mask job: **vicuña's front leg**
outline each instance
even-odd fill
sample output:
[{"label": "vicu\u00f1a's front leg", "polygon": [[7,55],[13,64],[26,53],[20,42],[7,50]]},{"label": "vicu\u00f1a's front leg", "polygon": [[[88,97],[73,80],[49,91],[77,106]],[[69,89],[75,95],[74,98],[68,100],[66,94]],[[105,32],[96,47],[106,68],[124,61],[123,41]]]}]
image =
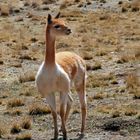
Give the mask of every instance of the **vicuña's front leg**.
[{"label": "vicu\u00f1a's front leg", "polygon": [[53,119],[54,127],[54,140],[57,140],[58,138],[58,128],[57,121],[57,117],[56,104],[55,97],[54,93],[50,93],[47,97],[47,100],[46,98],[48,105],[49,103],[49,105],[51,109]]},{"label": "vicu\u00f1a's front leg", "polygon": [[61,93],[60,96],[60,114],[62,126],[61,127],[63,135],[63,139],[66,140],[67,138],[66,124],[65,117],[66,111],[66,107],[68,95],[67,93]]}]

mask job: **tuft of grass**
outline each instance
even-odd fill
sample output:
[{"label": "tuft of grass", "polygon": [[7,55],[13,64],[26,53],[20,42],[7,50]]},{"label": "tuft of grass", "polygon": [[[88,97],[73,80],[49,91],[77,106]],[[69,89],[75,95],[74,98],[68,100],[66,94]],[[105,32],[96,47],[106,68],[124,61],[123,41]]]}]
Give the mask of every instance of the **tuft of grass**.
[{"label": "tuft of grass", "polygon": [[92,64],[87,64],[86,67],[87,71],[92,70],[97,70],[102,68],[101,63],[99,62],[95,62],[95,63],[91,65]]},{"label": "tuft of grass", "polygon": [[22,113],[23,112],[19,109],[13,109],[15,110],[10,111],[12,110],[8,110],[4,112],[4,115],[9,115],[16,116],[14,115],[20,116]]},{"label": "tuft of grass", "polygon": [[125,111],[125,115],[128,116],[133,116],[137,114],[138,112],[134,109],[128,109]]},{"label": "tuft of grass", "polygon": [[67,8],[67,7],[72,5],[72,1],[67,0],[63,0],[63,1],[60,6],[60,8],[61,10]]},{"label": "tuft of grass", "polygon": [[5,125],[0,124],[0,138],[4,137],[2,136],[6,134],[6,130],[4,126]]},{"label": "tuft of grass", "polygon": [[13,124],[11,128],[11,132],[10,130],[11,134],[16,134],[21,132],[21,128],[19,124],[17,122]]},{"label": "tuft of grass", "polygon": [[22,112],[20,109],[16,109],[10,113],[12,114],[10,115],[15,115],[19,116],[23,113]]},{"label": "tuft of grass", "polygon": [[87,87],[93,88],[97,87],[101,87],[108,86],[108,81],[111,77],[111,76],[97,75],[89,75],[88,78],[87,83]]},{"label": "tuft of grass", "polygon": [[90,53],[84,52],[83,57],[84,60],[89,60],[93,59],[93,57]]},{"label": "tuft of grass", "polygon": [[72,114],[76,114],[80,113],[79,109],[75,108],[74,110],[73,108]]},{"label": "tuft of grass", "polygon": [[138,77],[136,73],[131,73],[127,75],[126,80],[125,78],[126,84],[128,89],[133,89],[139,86],[139,81]]},{"label": "tuft of grass", "polygon": [[107,55],[107,52],[104,50],[100,50],[96,52],[96,56],[102,56]]},{"label": "tuft of grass", "polygon": [[31,134],[27,133],[23,133],[25,134],[21,134],[17,136],[15,140],[32,140],[32,138]]},{"label": "tuft of grass", "polygon": [[113,118],[120,117],[121,113],[120,111],[114,111],[113,110],[112,115]]},{"label": "tuft of grass", "polygon": [[117,79],[113,79],[111,82],[111,84],[115,85],[119,83],[118,82]]},{"label": "tuft of grass", "polygon": [[33,60],[32,59],[32,57],[28,56],[30,55],[25,54],[19,57],[19,59]]},{"label": "tuft of grass", "polygon": [[22,121],[21,123],[21,127],[24,129],[31,129],[31,124],[32,126],[31,119],[29,117],[25,117]]},{"label": "tuft of grass", "polygon": [[106,96],[102,93],[98,93],[92,97],[94,98],[92,99],[98,99],[96,100],[101,99],[102,99]]},{"label": "tuft of grass", "polygon": [[97,111],[102,113],[109,114],[112,112],[112,107],[110,106],[106,106],[108,105],[104,106],[106,105],[102,106],[101,106],[97,108]]},{"label": "tuft of grass", "polygon": [[140,1],[138,0],[133,0],[131,4],[131,8],[132,12],[136,12],[140,10]]},{"label": "tuft of grass", "polygon": [[50,108],[47,107],[42,105],[36,104],[32,104],[34,105],[30,106],[29,111],[29,115],[41,115],[50,114],[51,112]]},{"label": "tuft of grass", "polygon": [[28,73],[30,72],[27,72],[25,73],[21,75],[20,75],[19,79],[20,83],[28,82],[33,81],[35,81],[35,74],[32,72]]},{"label": "tuft of grass", "polygon": [[14,98],[14,99],[9,100],[7,104],[7,107],[10,108],[16,107],[23,106],[25,105],[23,100],[18,98]]},{"label": "tuft of grass", "polygon": [[11,12],[11,7],[7,4],[1,4],[0,7],[1,12],[1,16],[9,16]]},{"label": "tuft of grass", "polygon": [[134,97],[132,98],[136,99],[140,99],[140,89],[137,89],[136,92],[132,93],[134,94]]}]

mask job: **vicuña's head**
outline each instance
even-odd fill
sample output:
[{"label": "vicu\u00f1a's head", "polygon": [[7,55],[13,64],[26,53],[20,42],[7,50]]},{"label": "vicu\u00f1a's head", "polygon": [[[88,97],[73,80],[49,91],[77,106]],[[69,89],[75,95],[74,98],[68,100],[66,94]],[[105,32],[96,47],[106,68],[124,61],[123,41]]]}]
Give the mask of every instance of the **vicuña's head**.
[{"label": "vicu\u00f1a's head", "polygon": [[71,29],[70,29],[65,25],[64,21],[63,21],[59,19],[60,13],[58,13],[56,17],[52,19],[52,17],[49,13],[48,16],[48,20],[47,31],[49,31],[51,35],[52,36],[57,37],[55,36],[64,35],[69,35],[71,33]]}]

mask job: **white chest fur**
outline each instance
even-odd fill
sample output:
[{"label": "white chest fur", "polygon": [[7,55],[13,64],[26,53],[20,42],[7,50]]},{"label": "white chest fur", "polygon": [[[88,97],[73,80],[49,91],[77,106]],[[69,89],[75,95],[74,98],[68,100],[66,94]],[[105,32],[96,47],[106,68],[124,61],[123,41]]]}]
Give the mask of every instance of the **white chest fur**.
[{"label": "white chest fur", "polygon": [[64,70],[57,64],[53,67],[51,69],[48,65],[48,67],[45,66],[44,62],[43,62],[39,69],[37,74],[36,77],[36,83],[38,90],[43,97],[47,97],[47,96],[49,93],[58,91],[61,92],[68,92],[70,87],[70,80],[68,76]]}]

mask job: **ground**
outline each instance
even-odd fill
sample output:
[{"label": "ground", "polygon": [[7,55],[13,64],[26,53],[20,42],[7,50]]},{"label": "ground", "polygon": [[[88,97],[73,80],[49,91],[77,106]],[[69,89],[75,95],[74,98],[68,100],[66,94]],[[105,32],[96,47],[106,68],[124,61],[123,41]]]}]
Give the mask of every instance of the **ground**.
[{"label": "ground", "polygon": [[[11,1],[0,0],[0,86],[0,139],[23,140],[27,139],[40,140],[52,139],[53,133],[53,124],[50,110],[43,101],[44,101],[38,93],[34,82],[37,71],[44,58],[45,46],[45,33],[46,19],[49,12],[54,16],[60,11],[62,20],[63,20],[67,23],[68,27],[72,29],[72,34],[66,37],[58,38],[56,42],[56,48],[57,52],[63,51],[65,50],[74,52],[80,55],[85,60],[87,67],[87,82],[86,86],[88,109],[86,128],[86,134],[83,140],[136,140],[140,139],[140,62],[140,0],[115,0],[117,1],[109,0],[74,0],[70,1],[66,0],[29,0],[15,0]],[[72,89],[74,101],[69,119],[67,124],[68,138],[72,140],[78,140],[77,134],[80,129],[81,120],[80,119],[80,108],[78,98],[73,87]],[[60,125],[60,118],[58,118],[59,127]]]}]

